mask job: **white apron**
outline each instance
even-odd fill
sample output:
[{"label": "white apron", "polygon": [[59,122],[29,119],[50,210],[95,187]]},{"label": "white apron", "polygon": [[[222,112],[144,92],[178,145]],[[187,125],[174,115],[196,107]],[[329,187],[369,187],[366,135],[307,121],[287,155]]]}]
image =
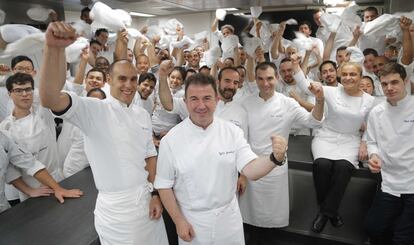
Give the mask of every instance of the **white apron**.
[{"label": "white apron", "polygon": [[239,197],[240,209],[242,210],[243,222],[252,225],[260,227],[271,228],[285,227],[289,225],[289,201],[288,178],[288,167],[286,163],[283,166],[274,168],[270,173],[258,180],[254,181],[248,180],[248,184],[245,193]]},{"label": "white apron", "polygon": [[347,95],[343,89],[338,87],[337,89],[324,89],[327,100],[327,115],[325,120],[320,129],[315,130],[315,136],[312,142],[312,151],[314,159],[323,158],[334,160],[338,160],[343,159],[348,161],[358,168],[358,156],[361,139],[359,129],[365,120],[373,105],[374,97],[371,96],[365,93],[360,98],[361,102],[357,104],[350,103],[350,100],[354,100],[358,99]]},{"label": "white apron", "polygon": [[179,244],[182,245],[244,245],[244,236],[242,223],[242,219],[236,197],[234,199],[228,204],[222,207],[216,209],[204,211],[194,211],[182,209],[183,214],[194,229],[195,236],[191,242],[186,242],[179,238]]},{"label": "white apron", "polygon": [[118,245],[123,244],[138,245],[142,244],[149,245],[168,245],[168,241],[163,219],[153,220],[149,219],[149,213],[150,191],[152,188],[148,186],[143,186],[133,190],[129,190],[117,192],[99,192],[94,213],[95,215],[95,227],[102,245]]}]

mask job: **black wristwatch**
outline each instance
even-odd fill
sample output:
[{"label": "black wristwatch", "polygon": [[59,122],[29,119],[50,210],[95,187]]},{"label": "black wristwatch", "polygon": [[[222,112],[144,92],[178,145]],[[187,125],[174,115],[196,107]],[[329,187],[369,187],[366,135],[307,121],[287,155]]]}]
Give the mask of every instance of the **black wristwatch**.
[{"label": "black wristwatch", "polygon": [[275,157],[273,153],[274,152],[270,153],[270,158],[269,156],[271,163],[272,161],[275,165],[280,166],[284,165],[286,157],[285,155],[285,157],[282,161],[278,161]]},{"label": "black wristwatch", "polygon": [[151,193],[152,198],[154,196],[159,196],[158,190],[153,190]]}]

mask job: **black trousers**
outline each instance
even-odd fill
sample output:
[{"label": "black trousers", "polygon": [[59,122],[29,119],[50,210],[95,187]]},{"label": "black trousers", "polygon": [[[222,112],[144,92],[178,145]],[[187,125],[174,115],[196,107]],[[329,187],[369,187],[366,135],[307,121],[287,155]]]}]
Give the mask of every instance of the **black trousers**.
[{"label": "black trousers", "polygon": [[355,168],[349,161],[345,160],[332,160],[323,158],[319,158],[314,160],[313,169],[313,178],[317,196],[317,200],[320,207],[320,212],[332,218],[338,215],[338,209],[341,201],[353,172]]},{"label": "black trousers", "polygon": [[370,238],[371,245],[404,245],[410,245],[414,244],[414,194],[404,194],[399,197],[391,195],[380,190],[376,195],[373,204],[366,217],[365,228]]}]

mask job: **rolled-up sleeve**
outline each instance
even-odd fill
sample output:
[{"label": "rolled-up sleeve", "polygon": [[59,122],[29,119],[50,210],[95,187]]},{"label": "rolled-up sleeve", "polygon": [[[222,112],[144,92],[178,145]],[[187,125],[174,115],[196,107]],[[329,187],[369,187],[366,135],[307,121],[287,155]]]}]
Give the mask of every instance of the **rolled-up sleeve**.
[{"label": "rolled-up sleeve", "polygon": [[175,171],[173,154],[167,142],[163,139],[162,138],[160,145],[158,158],[157,165],[157,170],[155,179],[154,183],[154,187],[157,189],[168,189],[173,187],[175,182]]}]

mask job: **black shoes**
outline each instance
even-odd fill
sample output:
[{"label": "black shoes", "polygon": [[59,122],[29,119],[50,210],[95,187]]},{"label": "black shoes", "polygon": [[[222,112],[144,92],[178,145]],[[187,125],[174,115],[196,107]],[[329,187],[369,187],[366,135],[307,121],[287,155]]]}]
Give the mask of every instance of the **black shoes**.
[{"label": "black shoes", "polygon": [[342,217],[339,215],[335,216],[337,217],[331,218],[330,217],[330,221],[332,225],[333,226],[337,228],[343,226],[344,224]]},{"label": "black shoes", "polygon": [[312,224],[311,230],[316,233],[320,233],[324,228],[329,218],[329,217],[321,213],[318,213]]},{"label": "black shoes", "polygon": [[327,216],[321,213],[318,213],[312,224],[311,230],[316,233],[321,233],[329,219],[332,225],[333,226],[337,228],[343,226],[344,224],[342,217],[339,215],[335,216],[334,218],[330,218]]}]

